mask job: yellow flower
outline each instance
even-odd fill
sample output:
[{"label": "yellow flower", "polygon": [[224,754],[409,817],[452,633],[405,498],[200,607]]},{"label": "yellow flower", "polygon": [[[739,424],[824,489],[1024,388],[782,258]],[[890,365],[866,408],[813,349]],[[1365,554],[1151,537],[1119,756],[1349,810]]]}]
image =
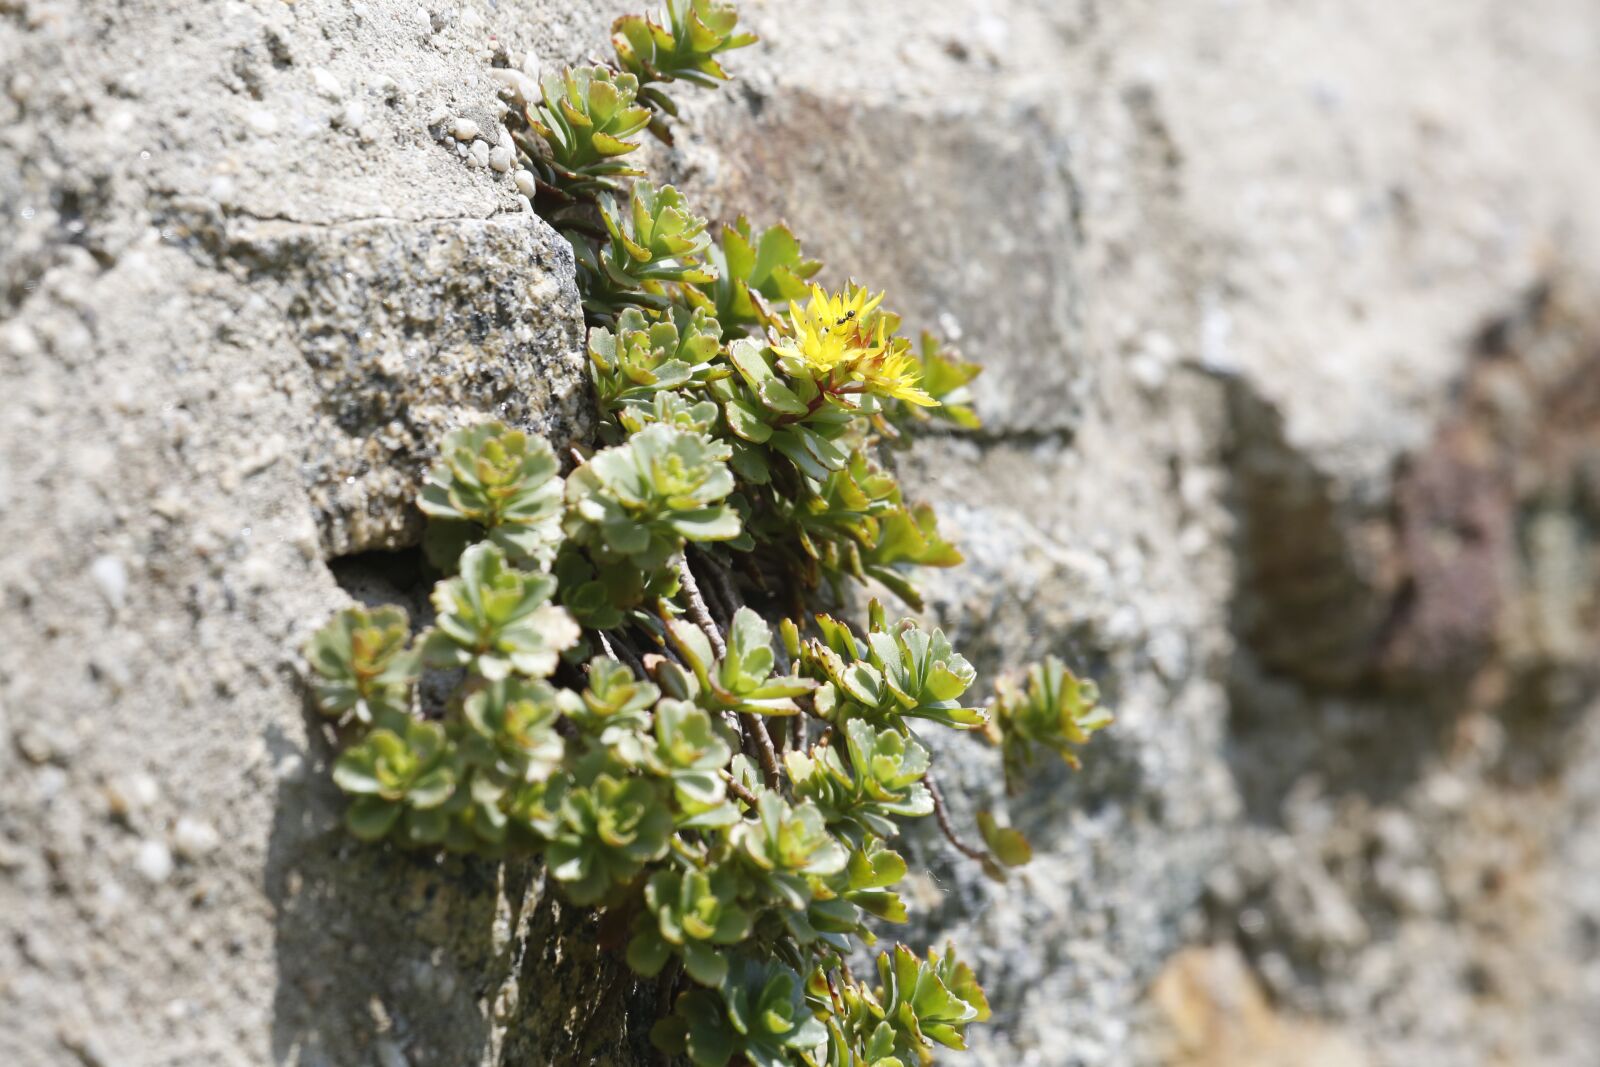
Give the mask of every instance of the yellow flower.
[{"label": "yellow flower", "polygon": [[920,387],[921,367],[910,351],[910,341],[896,337],[884,348],[875,354],[856,363],[848,372],[851,378],[864,384],[877,395],[895,398],[922,407],[936,407],[940,404]]},{"label": "yellow flower", "polygon": [[[805,308],[791,300],[788,320],[780,325],[783,335],[774,346],[784,370],[792,375],[809,377],[826,391],[835,394],[867,391],[922,406],[937,406],[937,402],[920,388],[920,367],[909,351],[909,342],[891,335],[899,319],[879,309],[885,294],[873,295],[853,284],[835,296],[813,285],[811,300]],[[849,388],[852,381],[862,388]]]}]

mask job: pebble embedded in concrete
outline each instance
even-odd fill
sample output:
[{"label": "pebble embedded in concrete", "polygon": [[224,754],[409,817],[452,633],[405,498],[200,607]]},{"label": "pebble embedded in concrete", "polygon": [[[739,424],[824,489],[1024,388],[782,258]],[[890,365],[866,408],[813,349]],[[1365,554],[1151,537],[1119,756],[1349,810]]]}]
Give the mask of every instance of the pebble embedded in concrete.
[{"label": "pebble embedded in concrete", "polygon": [[178,818],[173,831],[173,844],[178,856],[193,861],[213,851],[220,843],[220,835],[209,823],[187,816]]},{"label": "pebble embedded in concrete", "polygon": [[253,132],[261,136],[269,136],[277,132],[280,124],[278,118],[271,112],[262,108],[251,109],[247,116],[247,123]]},{"label": "pebble embedded in concrete", "polygon": [[450,124],[450,133],[457,141],[470,142],[479,137],[480,127],[476,121],[462,117],[455,117]]},{"label": "pebble embedded in concrete", "polygon": [[120,558],[108,554],[97,557],[91,564],[90,569],[91,576],[108,605],[114,609],[119,609],[124,606],[129,582],[126,566]]},{"label": "pebble embedded in concrete", "polygon": [[321,95],[331,100],[336,100],[342,97],[343,89],[337,78],[329,71],[320,67],[312,68],[311,75],[315,90]]},{"label": "pebble embedded in concrete", "polygon": [[172,874],[174,867],[173,855],[167,845],[157,840],[145,840],[139,847],[135,855],[134,862],[135,869],[146,881],[153,885],[158,885],[166,881]]},{"label": "pebble embedded in concrete", "polygon": [[497,82],[501,95],[523,104],[536,101],[541,97],[536,80],[524,72],[508,68],[491,69],[491,77]]}]

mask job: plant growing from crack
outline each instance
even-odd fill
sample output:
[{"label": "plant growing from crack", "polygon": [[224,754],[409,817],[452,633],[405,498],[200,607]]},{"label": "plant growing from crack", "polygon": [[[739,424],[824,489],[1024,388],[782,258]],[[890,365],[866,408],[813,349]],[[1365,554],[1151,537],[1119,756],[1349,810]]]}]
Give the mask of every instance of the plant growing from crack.
[{"label": "plant growing from crack", "polygon": [[978,370],[926,333],[913,345],[878,292],[815,285],[820,268],[784,225],[758,231],[742,218],[715,233],[674,188],[650,185],[628,161],[645,129],[670,141],[671,84],[713,86],[726,78],[721,55],[754,42],[721,0],[670,0],[661,16],[620,18],[613,28],[614,62],[552,74],[514,132],[539,187],[537,207],[573,242],[586,313],[599,438],[567,471],[544,440],[492,421],[448,434],[421,495],[428,558],[440,572],[431,624],[416,634],[400,607],[341,611],[307,646],[315,700],[346,741],[333,778],[353,798],[345,821],[360,839],[494,856],[539,855],[569,901],[616,912],[630,932],[625,959],[636,973],[669,982],[675,1006],[652,1032],[657,1044],[704,1067],[736,1062],[768,1067],[908,1067],[965,1044],[965,1029],[990,1013],[977,979],[951,948],[918,956],[902,944],[877,956],[876,981],[855,978],[845,959],[908,913],[895,889],[908,867],[891,845],[906,821],[933,816],[952,844],[997,877],[1029,857],[1022,835],[980,812],[981,847],[957,834],[918,731],[932,726],[980,733],[999,747],[1012,784],[1040,751],[1053,750],[1075,767],[1079,748],[1110,720],[1092,687],[1052,658],[985,704],[968,696],[976,673],[943,634],[869,604],[865,629],[813,609],[849,607],[851,586],[872,580],[917,609],[916,568],[960,563],[930,508],[905,501],[888,456],[927,426],[976,427],[968,385]]}]

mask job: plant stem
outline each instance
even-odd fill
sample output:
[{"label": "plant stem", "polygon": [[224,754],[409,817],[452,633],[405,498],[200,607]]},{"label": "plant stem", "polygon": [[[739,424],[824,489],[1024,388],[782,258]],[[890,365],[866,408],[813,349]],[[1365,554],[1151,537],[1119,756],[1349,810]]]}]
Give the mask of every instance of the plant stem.
[{"label": "plant stem", "polygon": [[759,716],[747,714],[743,716],[747,729],[754,742],[768,788],[776,791],[780,789],[781,775],[776,750],[765,724]]},{"label": "plant stem", "polygon": [[923,778],[933,800],[935,817],[941,830],[949,841],[956,849],[970,858],[981,861],[989,859],[988,852],[965,843],[956,832],[942,793],[936,778],[931,771]]},{"label": "plant stem", "polygon": [[753,810],[757,807],[759,802],[757,797],[730,775],[724,772],[723,777],[729,792],[734,796]]},{"label": "plant stem", "polygon": [[686,555],[678,556],[677,568],[680,583],[684,592],[690,617],[708,637],[718,658],[724,658],[728,651],[720,630],[711,616],[702,597]]},{"label": "plant stem", "polygon": [[[707,635],[718,658],[724,658],[727,654],[726,644],[720,630],[709,613],[685,554],[680,554],[677,563],[678,574],[687,602],[690,617]],[[753,745],[769,789],[779,790],[781,781],[781,774],[774,745],[765,725],[757,715],[741,714],[741,732]]]}]

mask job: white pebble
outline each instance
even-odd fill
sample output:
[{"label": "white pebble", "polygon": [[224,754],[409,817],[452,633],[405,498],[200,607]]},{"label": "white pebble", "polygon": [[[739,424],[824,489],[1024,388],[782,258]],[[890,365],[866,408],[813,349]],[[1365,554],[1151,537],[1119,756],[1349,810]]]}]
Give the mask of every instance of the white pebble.
[{"label": "white pebble", "polygon": [[425,121],[425,125],[429,127],[441,126],[450,118],[448,109],[444,107],[438,107],[429,113]]},{"label": "white pebble", "polygon": [[125,564],[115,555],[101,555],[90,564],[90,574],[109,606],[116,610],[124,607],[129,579]]},{"label": "white pebble", "polygon": [[160,794],[160,787],[153,777],[145,773],[138,773],[129,777],[125,783],[125,793],[130,803],[136,808],[142,809],[151,807],[158,801]]},{"label": "white pebble", "polygon": [[490,70],[491,77],[498,83],[501,95],[523,104],[538,100],[540,96],[538,85],[534,78],[518,70],[505,68]]},{"label": "white pebble", "polygon": [[153,885],[158,885],[166,881],[173,873],[174,863],[171,852],[164,843],[154,840],[147,840],[140,845],[135,857],[135,867],[139,874]]},{"label": "white pebble", "polygon": [[537,83],[541,80],[541,66],[539,57],[532,51],[525,53],[521,65],[522,72]]},{"label": "white pebble", "polygon": [[329,99],[336,100],[342,97],[343,89],[336,77],[329,71],[320,67],[311,69],[311,75],[316,91],[321,95]]},{"label": "white pebble", "polygon": [[486,141],[478,140],[473,142],[469,150],[468,161],[470,165],[481,168],[487,166],[490,160],[491,150]]},{"label": "white pebble", "polygon": [[518,169],[512,173],[513,182],[520,193],[525,196],[531,198],[536,195],[536,184],[533,174],[525,169]]},{"label": "white pebble", "polygon": [[257,108],[251,110],[247,117],[247,122],[252,131],[261,136],[269,136],[277,132],[279,125],[279,121],[276,115],[265,109]]},{"label": "white pebble", "polygon": [[298,780],[303,776],[305,769],[305,761],[299,754],[289,753],[279,760],[273,769],[274,776],[281,781],[291,781]]},{"label": "white pebble", "polygon": [[[488,152],[488,165],[497,172],[505,173],[511,170],[513,161],[513,154],[511,148],[504,146],[497,146]],[[485,142],[477,142],[481,145]]]},{"label": "white pebble", "polygon": [[184,815],[178,819],[173,832],[173,843],[178,855],[190,860],[196,859],[214,850],[220,843],[220,836],[216,830],[207,823]]},{"label": "white pebble", "polygon": [[461,117],[456,117],[450,125],[450,134],[459,141],[468,142],[475,140],[480,135],[480,127],[475,121]]},{"label": "white pebble", "polygon": [[366,118],[367,110],[364,104],[359,101],[351,101],[346,105],[341,114],[340,119],[341,125],[348,129],[356,129],[360,127]]},{"label": "white pebble", "polygon": [[25,358],[36,356],[42,351],[35,333],[22,323],[13,322],[0,328],[0,350],[7,350],[14,355]]},{"label": "white pebble", "polygon": [[69,783],[68,775],[62,768],[51,765],[45,765],[39,769],[35,778],[35,787],[39,799],[44,802],[48,802],[63,791]]}]

